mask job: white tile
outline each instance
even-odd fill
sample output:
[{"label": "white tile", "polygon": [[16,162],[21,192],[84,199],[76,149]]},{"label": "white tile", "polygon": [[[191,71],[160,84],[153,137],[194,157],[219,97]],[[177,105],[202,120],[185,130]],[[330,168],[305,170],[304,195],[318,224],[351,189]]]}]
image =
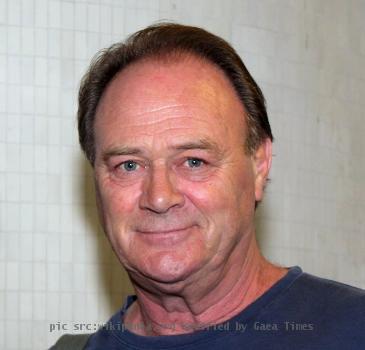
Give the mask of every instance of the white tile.
[{"label": "white tile", "polygon": [[24,290],[31,289],[32,285],[32,267],[31,262],[33,258],[33,236],[28,233],[25,234],[23,233],[19,235],[19,260],[27,263],[20,263],[20,281],[21,289]]},{"label": "white tile", "polygon": [[48,93],[47,110],[47,114],[50,116],[59,116],[60,114],[60,89],[57,87],[53,88],[48,88]]},{"label": "white tile", "polygon": [[60,219],[62,223],[62,231],[65,233],[72,233],[72,207],[68,205],[63,205],[62,204],[61,209]]},{"label": "white tile", "polygon": [[22,203],[20,206],[20,214],[21,218],[20,229],[21,232],[33,232],[34,226],[34,220],[33,205],[29,203]]},{"label": "white tile", "polygon": [[[5,291],[6,289],[6,277],[5,279],[6,273],[5,264],[1,263],[0,266],[0,289],[1,291]],[[4,306],[2,305],[1,305],[0,308],[0,312],[3,316],[4,312],[2,308]],[[2,244],[5,244],[3,243],[5,242],[1,241]],[[2,237],[3,236],[0,236],[0,240]]]},{"label": "white tile", "polygon": [[[74,61],[70,59],[63,59],[61,63],[61,75],[62,77],[61,82],[61,86],[65,89],[73,89],[74,94],[75,93],[74,86],[75,85],[74,80]],[[73,54],[72,50],[73,48],[73,43],[71,48],[70,46],[69,51],[70,55],[67,57],[71,57]],[[68,106],[69,105],[73,102],[72,101],[71,99],[67,101]]]},{"label": "white tile", "polygon": [[44,28],[47,27],[48,21],[47,19],[48,15],[48,6],[47,6],[49,2],[46,0],[35,0],[35,23],[36,27]]},{"label": "white tile", "polygon": [[7,73],[9,69],[8,66],[7,56],[5,55],[0,55],[0,83],[4,83],[6,82],[8,78],[7,75],[8,75]]},{"label": "white tile", "polygon": [[35,55],[42,56],[46,56],[48,51],[48,34],[47,29],[43,28],[35,28],[34,37],[34,51]]},{"label": "white tile", "polygon": [[8,54],[7,47],[8,49],[8,43],[7,45],[8,38],[8,34],[7,27],[4,26],[0,26],[0,53],[4,54]]},{"label": "white tile", "polygon": [[47,263],[47,290],[50,291],[59,292],[60,288],[60,266],[59,264],[51,263]]},{"label": "white tile", "polygon": [[87,6],[85,3],[77,2],[75,4],[75,29],[80,31],[84,31],[87,30]]},{"label": "white tile", "polygon": [[48,44],[47,42],[48,50],[48,55],[51,57],[59,57],[61,52],[61,31],[57,29],[49,29],[48,34]]},{"label": "white tile", "polygon": [[33,330],[32,325],[33,327],[33,322],[30,320],[26,321],[22,321],[22,319],[19,323],[20,327],[21,330],[22,328],[22,337],[20,337],[19,342],[19,349],[30,349],[30,345],[32,341],[32,336]]},{"label": "white tile", "polygon": [[34,37],[34,29],[32,28],[28,28],[24,27],[23,26],[21,36],[22,34],[22,54],[27,55],[33,55],[34,53],[35,42]]},{"label": "white tile", "polygon": [[69,146],[74,144],[74,135],[76,127],[75,122],[74,120],[70,119],[62,119],[61,122],[61,135],[62,143],[63,145],[67,145]]},{"label": "white tile", "polygon": [[61,5],[61,24],[62,28],[66,29],[70,29],[70,30],[74,29],[74,8],[75,4],[71,2],[62,2]]},{"label": "white tile", "polygon": [[35,166],[34,168],[36,173],[43,174],[47,173],[47,155],[48,149],[47,151],[47,146],[43,145],[37,145],[35,146],[34,147],[34,160]]},{"label": "white tile", "polygon": [[8,78],[8,83],[13,84],[20,84],[21,82],[21,60],[19,56],[17,56],[11,55],[13,56],[8,56],[8,61],[7,59],[8,67],[8,73],[9,71]]},{"label": "white tile", "polygon": [[20,135],[20,142],[23,144],[32,144],[34,141],[34,120],[32,115],[23,115],[21,116]]},{"label": "white tile", "polygon": [[80,323],[85,323],[86,318],[85,301],[85,297],[83,292],[79,293],[75,293],[73,297],[73,309],[72,307],[73,315],[73,319]]},{"label": "white tile", "polygon": [[[0,157],[4,160],[5,160],[3,164],[5,164],[4,166],[5,170],[9,171],[10,172],[16,172],[20,170],[19,162],[20,156],[20,149],[19,145],[13,144],[8,144],[6,148],[7,149],[3,148],[5,154],[4,158],[2,155],[0,150]],[[1,151],[1,146],[0,149]]]},{"label": "white tile", "polygon": [[277,35],[275,32],[249,26],[244,26],[234,25],[232,29],[232,41],[235,48],[249,52],[260,54],[273,57],[276,53],[275,47],[275,43]]},{"label": "white tile", "polygon": [[33,289],[36,291],[44,291],[46,288],[46,264],[43,262],[34,262],[33,265]]},{"label": "white tile", "polygon": [[7,21],[7,3],[6,1],[2,1],[1,3],[0,1],[0,22],[1,24],[5,24]]},{"label": "white tile", "polygon": [[60,86],[61,73],[60,70],[60,60],[55,58],[56,59],[49,59],[48,61],[48,65],[47,74],[48,72],[47,79],[47,85],[52,87],[56,87]]},{"label": "white tile", "polygon": [[56,235],[48,235],[47,240],[47,262],[59,262],[60,260],[60,238]]},{"label": "white tile", "polygon": [[63,234],[62,237],[60,247],[60,255],[62,256],[62,260],[67,263],[71,263],[72,262],[73,252],[73,242],[72,235],[68,234]]},{"label": "white tile", "polygon": [[32,348],[37,349],[43,349],[47,348],[47,343],[46,345],[47,338],[45,335],[45,330],[48,329],[49,323],[45,320],[34,320],[32,325],[33,339]]},{"label": "white tile", "polygon": [[11,261],[13,262],[18,261],[19,257],[19,253],[18,249],[19,243],[19,234],[16,232],[10,232],[5,235],[6,241],[4,242],[6,251],[6,259],[7,261]]},{"label": "white tile", "polygon": [[49,204],[47,210],[47,230],[50,232],[59,233],[61,225],[60,220],[60,210],[58,205]]},{"label": "white tile", "polygon": [[102,48],[100,45],[100,34],[95,32],[88,32],[87,37],[87,56],[89,60],[93,57],[94,57],[96,53],[102,49]]},{"label": "white tile", "polygon": [[34,25],[34,17],[35,12],[34,9],[35,7],[34,0],[22,0],[21,3],[21,20],[22,26],[31,27],[35,26]]},{"label": "white tile", "polygon": [[61,57],[64,58],[74,58],[74,44],[75,36],[74,32],[70,31],[63,31],[61,34]]},{"label": "white tile", "polygon": [[44,204],[36,204],[34,208],[34,227],[35,231],[39,232],[43,232],[47,231],[47,220],[48,222],[47,216],[44,214],[47,213],[47,206]]},{"label": "white tile", "polygon": [[37,321],[38,320],[45,320],[46,318],[46,294],[44,293],[34,293],[33,296],[32,300],[33,306],[33,320]]},{"label": "white tile", "polygon": [[6,205],[6,220],[4,224],[5,230],[12,231],[18,231],[19,229],[19,205],[16,203],[9,203],[9,201]]},{"label": "white tile", "polygon": [[19,307],[20,319],[23,320],[32,320],[33,308],[32,298],[32,294],[30,293],[23,292],[19,293]]},{"label": "white tile", "polygon": [[100,6],[100,31],[103,33],[111,33],[112,17],[112,13],[114,10],[112,7],[108,6]]},{"label": "white tile", "polygon": [[36,203],[46,203],[47,199],[47,195],[48,181],[47,175],[43,174],[37,174],[34,178],[34,189],[35,199]]},{"label": "white tile", "polygon": [[7,201],[14,202],[19,201],[20,197],[20,179],[19,174],[13,173],[7,173],[6,176],[6,197]]},{"label": "white tile", "polygon": [[34,58],[32,57],[22,57],[21,62],[21,78],[22,84],[27,85],[33,85],[34,83]]},{"label": "white tile", "polygon": [[8,115],[7,122],[7,141],[10,143],[19,143],[20,141],[20,116],[18,115]]},{"label": "white tile", "polygon": [[10,85],[9,85],[7,89],[7,111],[10,113],[17,114],[21,112],[21,104],[22,90],[20,86]]},{"label": "white tile", "polygon": [[48,70],[48,61],[46,58],[40,57],[36,57],[35,60],[35,84],[37,85],[41,85],[45,86],[47,84]]},{"label": "white tile", "polygon": [[21,90],[21,111],[24,113],[30,114],[34,113],[34,91],[33,87],[25,86],[23,86]]},{"label": "white tile", "polygon": [[85,239],[86,238],[81,235],[74,235],[73,238],[73,259],[74,263],[84,264],[86,261],[86,244]]},{"label": "white tile", "polygon": [[[5,112],[7,108],[7,99],[3,98],[1,99],[0,100],[0,113],[3,112]],[[6,95],[6,88],[5,84],[0,84],[0,95],[5,97]]]},{"label": "white tile", "polygon": [[59,1],[50,0],[48,3],[48,18],[49,22],[48,23],[50,28],[60,28],[61,20],[60,22],[61,9],[61,5]]},{"label": "white tile", "polygon": [[21,25],[21,1],[19,0],[16,0],[12,1],[7,1],[8,9],[8,24],[13,25]]},{"label": "white tile", "polygon": [[51,320],[51,321],[55,320],[59,320],[59,311],[60,305],[59,301],[58,284],[57,285],[57,292],[48,292],[47,294],[48,296],[46,302],[46,314],[47,320]]},{"label": "white tile", "polygon": [[[35,127],[34,131],[35,131],[34,135],[35,143],[39,145],[39,143],[43,145],[47,143],[48,139],[47,131],[48,121],[46,117],[35,117]],[[36,148],[34,148],[34,151],[36,151]]]},{"label": "white tile", "polygon": [[34,110],[36,116],[40,116],[46,114],[48,101],[47,100],[47,88],[45,87],[36,87],[35,90],[35,95],[34,100],[35,98],[34,105],[35,103]]},{"label": "white tile", "polygon": [[86,59],[88,58],[87,49],[87,34],[84,32],[75,32],[75,39],[74,43],[75,47],[74,54],[78,59]]},{"label": "white tile", "polygon": [[5,324],[4,331],[5,329],[5,344],[4,348],[9,350],[18,349],[19,347],[19,338],[18,334],[19,330],[19,321],[17,320],[8,320],[4,322]]},{"label": "white tile", "polygon": [[51,204],[55,204],[59,203],[61,190],[61,184],[60,175],[48,175],[47,182],[48,186],[47,187],[47,203]]},{"label": "white tile", "polygon": [[62,320],[69,320],[72,314],[72,294],[70,293],[60,293],[60,297],[59,301],[62,306],[59,311],[59,319]]},{"label": "white tile", "polygon": [[[73,290],[80,292],[81,292],[85,291],[86,285],[86,281],[87,267],[85,264],[81,263],[75,263],[77,264],[73,264]],[[77,252],[75,252],[76,256]]]},{"label": "white tile", "polygon": [[[65,292],[71,292],[73,288],[73,280],[72,271],[73,273],[72,264],[70,263],[61,263],[60,266],[60,291]],[[62,257],[62,249],[60,253]],[[61,242],[62,244],[62,239]]]},{"label": "white tile", "polygon": [[13,291],[7,291],[5,295],[5,316],[7,320],[14,320],[18,321],[19,319],[19,302],[18,293]]},{"label": "white tile", "polygon": [[0,202],[1,202],[5,203],[6,193],[6,173],[0,172]]},{"label": "white tile", "polygon": [[6,265],[6,287],[8,291],[14,291],[18,289],[19,287],[19,264],[16,262],[7,262]]},{"label": "white tile", "polygon": [[49,118],[48,121],[48,144],[51,145],[59,145],[61,140],[60,138],[61,130],[60,131],[61,119],[59,118]]},{"label": "white tile", "polygon": [[96,320],[98,319],[98,315],[99,301],[98,297],[96,293],[86,293],[85,299],[86,309],[86,319],[91,320]]},{"label": "white tile", "polygon": [[7,30],[7,50],[8,54],[20,54],[21,52],[21,44],[20,46],[21,40],[21,29],[18,27],[8,27]]},{"label": "white tile", "polygon": [[42,233],[38,234],[36,233],[34,234],[33,235],[33,261],[40,262],[45,262],[47,253],[46,251],[47,245],[46,234]]},{"label": "white tile", "polygon": [[[48,148],[47,160],[48,166],[48,170],[49,174],[56,175],[57,175],[61,174],[63,170],[63,166],[60,161],[61,147],[59,146],[54,146],[50,145]],[[57,184],[53,185],[58,187],[59,188],[53,187],[52,198],[52,202],[59,202],[60,200],[61,186],[61,181],[57,176]]]},{"label": "white tile", "polygon": [[[4,320],[5,318],[5,303],[6,305],[5,298],[5,292],[6,294],[5,287],[5,282],[4,284],[1,284],[0,295],[0,321]],[[0,269],[3,274],[0,278],[1,278],[1,283],[3,283],[3,280],[5,280],[5,265],[1,265]]]},{"label": "white tile", "polygon": [[99,5],[89,4],[87,7],[87,16],[88,30],[92,32],[99,32],[100,28],[100,7]]},{"label": "white tile", "polygon": [[[65,120],[66,118],[64,117],[69,117],[69,120],[74,122],[74,130],[76,130],[76,122],[77,108],[76,104],[78,87],[73,86],[72,88],[63,88],[61,92],[60,100],[61,106],[61,115]],[[74,86],[75,84],[75,78],[73,84]],[[72,143],[75,144],[75,142]]]},{"label": "white tile", "polygon": [[34,146],[32,145],[20,145],[20,151],[18,156],[20,160],[21,168],[18,170],[22,172],[22,173],[26,173],[29,174],[34,171]]}]

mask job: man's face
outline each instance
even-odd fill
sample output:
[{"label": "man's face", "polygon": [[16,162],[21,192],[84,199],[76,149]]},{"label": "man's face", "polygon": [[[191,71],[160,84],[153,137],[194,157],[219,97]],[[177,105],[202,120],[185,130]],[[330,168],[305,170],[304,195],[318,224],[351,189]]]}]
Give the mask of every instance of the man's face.
[{"label": "man's face", "polygon": [[95,143],[96,147],[95,178],[98,205],[104,228],[119,259],[132,276],[166,283],[201,277],[224,266],[239,248],[240,250],[253,234],[254,205],[262,186],[257,179],[255,161],[244,152],[244,144],[247,134],[244,109],[228,80],[220,70],[211,64],[191,58],[175,63],[140,62],[130,66],[121,73],[109,84],[98,106],[95,122]]}]

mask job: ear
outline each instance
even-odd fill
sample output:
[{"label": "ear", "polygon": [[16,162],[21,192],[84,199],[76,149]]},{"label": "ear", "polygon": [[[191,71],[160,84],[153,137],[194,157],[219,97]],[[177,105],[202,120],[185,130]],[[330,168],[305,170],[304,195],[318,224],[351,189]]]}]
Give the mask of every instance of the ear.
[{"label": "ear", "polygon": [[255,174],[255,196],[256,202],[262,201],[264,190],[267,180],[271,166],[272,160],[272,141],[267,137],[258,148],[252,156],[253,166]]}]

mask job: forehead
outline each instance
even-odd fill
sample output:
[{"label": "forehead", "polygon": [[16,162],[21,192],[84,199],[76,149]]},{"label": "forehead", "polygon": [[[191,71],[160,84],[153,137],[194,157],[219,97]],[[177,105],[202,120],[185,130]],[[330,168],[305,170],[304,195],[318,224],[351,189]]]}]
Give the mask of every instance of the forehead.
[{"label": "forehead", "polygon": [[118,127],[123,125],[127,127],[140,127],[144,125],[147,127],[151,124],[173,127],[175,123],[195,124],[198,128],[203,129],[209,133],[212,128],[219,129],[226,134],[238,128],[243,131],[245,114],[244,108],[232,85],[221,69],[210,63],[194,57],[187,57],[176,61],[162,61],[151,60],[143,61],[132,64],[116,75],[103,94],[96,112],[95,129],[96,137],[99,129],[112,128],[118,122]]}]

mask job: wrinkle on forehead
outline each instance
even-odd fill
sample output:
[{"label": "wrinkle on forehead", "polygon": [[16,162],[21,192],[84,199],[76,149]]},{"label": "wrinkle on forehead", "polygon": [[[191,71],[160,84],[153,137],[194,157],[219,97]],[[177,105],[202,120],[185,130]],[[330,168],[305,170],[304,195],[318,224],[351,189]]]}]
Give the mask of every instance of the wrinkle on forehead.
[{"label": "wrinkle on forehead", "polygon": [[[219,100],[219,105],[223,105],[227,103],[226,94],[221,91],[231,92],[230,95],[236,97],[236,101],[244,109],[240,100],[232,84],[221,69],[212,63],[201,58],[191,57],[187,56],[188,59],[180,59],[176,62],[170,61],[168,63],[157,61],[152,59],[139,61],[130,65],[116,75],[108,86],[104,92],[99,105],[102,105],[106,96],[108,100],[120,99],[126,105],[132,103],[137,108],[140,104],[139,96],[143,96],[143,103],[147,102],[152,105],[156,100],[156,91],[165,90],[164,99],[174,106],[174,101],[178,100],[184,103],[191,104],[191,96],[195,96],[200,99],[215,100]],[[185,95],[189,95],[189,100],[184,100]],[[130,100],[132,94],[133,100]],[[155,107],[156,110],[161,107]]]},{"label": "wrinkle on forehead", "polygon": [[[99,131],[101,126],[105,137],[114,129],[121,129],[121,134],[132,136],[135,130],[140,136],[146,133],[158,138],[162,137],[174,128],[194,127],[193,133],[198,129],[210,133],[213,129],[229,139],[239,129],[244,130],[244,109],[234,89],[222,71],[214,65],[196,61],[189,66],[181,63],[162,64],[158,62],[136,63],[122,71],[109,85],[103,95],[98,107],[94,127]],[[240,137],[245,135],[243,130]],[[96,139],[99,132],[95,132]]]}]

